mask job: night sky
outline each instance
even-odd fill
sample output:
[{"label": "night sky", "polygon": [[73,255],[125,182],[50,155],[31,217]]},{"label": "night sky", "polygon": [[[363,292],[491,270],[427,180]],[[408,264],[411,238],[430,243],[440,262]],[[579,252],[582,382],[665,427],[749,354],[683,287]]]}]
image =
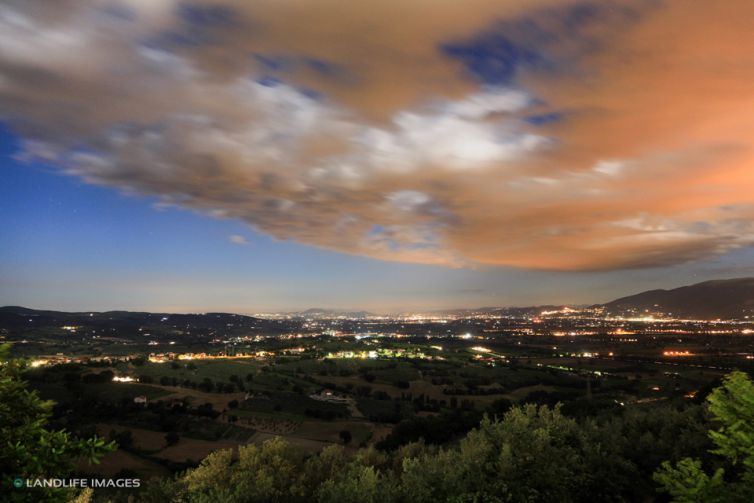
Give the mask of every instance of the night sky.
[{"label": "night sky", "polygon": [[325,307],[387,312],[438,308],[598,302],[652,288],[668,288],[710,279],[754,275],[754,31],[754,2],[610,1],[593,2],[500,0],[343,2],[102,0],[52,3],[26,0],[0,4],[0,305],[69,310],[229,311],[251,313]]}]

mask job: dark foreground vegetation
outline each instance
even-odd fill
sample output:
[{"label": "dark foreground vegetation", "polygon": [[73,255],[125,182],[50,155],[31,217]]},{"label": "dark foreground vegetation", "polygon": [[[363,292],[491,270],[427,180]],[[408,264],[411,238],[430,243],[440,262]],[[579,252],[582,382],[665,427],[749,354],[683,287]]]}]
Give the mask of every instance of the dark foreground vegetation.
[{"label": "dark foreground vegetation", "polygon": [[82,460],[94,463],[115,445],[96,438],[78,439],[67,433],[48,429],[51,404],[42,401],[22,380],[23,365],[8,358],[4,347],[0,377],[0,471],[3,477],[0,498],[4,501],[76,501],[233,502],[349,502],[646,501],[754,501],[754,384],[744,372],[733,372],[703,400],[622,409],[610,414],[575,417],[564,414],[561,406],[529,404],[509,407],[499,402],[500,414],[484,415],[479,423],[467,412],[420,417],[400,423],[376,448],[372,446],[354,451],[334,444],[316,453],[307,453],[279,438],[234,449],[220,449],[206,457],[199,466],[168,477],[155,477],[130,490],[82,490],[13,488],[14,477],[65,477],[86,473]]}]

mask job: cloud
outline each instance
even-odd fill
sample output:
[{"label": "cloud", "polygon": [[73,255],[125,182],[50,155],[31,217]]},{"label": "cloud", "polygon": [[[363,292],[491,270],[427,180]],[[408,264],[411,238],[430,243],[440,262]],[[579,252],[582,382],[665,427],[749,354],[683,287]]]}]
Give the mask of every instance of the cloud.
[{"label": "cloud", "polygon": [[413,211],[430,202],[431,200],[430,196],[420,191],[408,190],[401,190],[386,195],[386,200],[395,208],[402,211]]},{"label": "cloud", "polygon": [[238,234],[233,234],[228,237],[228,238],[230,242],[236,245],[245,246],[249,245],[250,243],[245,236]]},{"label": "cloud", "polygon": [[192,208],[213,216],[238,219],[276,238],[380,259],[459,266],[487,264],[543,269],[580,270],[668,265],[721,254],[754,242],[754,154],[751,149],[754,114],[754,57],[748,20],[754,16],[752,2],[603,2],[470,0],[466,2],[375,2],[369,6],[336,2],[155,2],[116,0],[108,2],[8,2],[0,6],[0,107],[2,118],[26,141],[19,158],[44,160],[72,176],[129,193],[155,195],[162,204]]}]

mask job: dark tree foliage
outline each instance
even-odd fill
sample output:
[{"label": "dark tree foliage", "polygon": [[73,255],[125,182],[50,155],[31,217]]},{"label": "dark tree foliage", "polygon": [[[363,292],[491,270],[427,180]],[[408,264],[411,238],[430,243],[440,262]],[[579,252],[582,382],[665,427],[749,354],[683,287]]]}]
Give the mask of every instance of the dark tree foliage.
[{"label": "dark tree foliage", "polygon": [[377,444],[377,449],[388,450],[394,450],[403,445],[422,440],[428,444],[441,445],[458,438],[480,424],[481,413],[454,410],[435,416],[420,417],[416,416],[402,421],[397,424],[389,435]]},{"label": "dark tree foliage", "polygon": [[40,399],[36,392],[28,390],[27,384],[21,377],[24,367],[23,362],[8,358],[9,345],[0,345],[0,479],[0,501],[25,502],[64,501],[72,497],[71,490],[64,489],[13,487],[14,479],[63,478],[72,473],[76,462],[82,460],[96,464],[104,454],[115,449],[115,445],[95,436],[85,439],[76,438],[66,431],[48,429],[47,423],[51,415],[53,403]]},{"label": "dark tree foliage", "polygon": [[754,384],[744,372],[733,372],[724,379],[722,386],[711,392],[707,398],[710,412],[714,418],[715,429],[709,431],[709,437],[715,447],[710,452],[724,459],[724,466],[718,467],[711,473],[705,471],[703,460],[685,457],[674,465],[666,460],[655,474],[654,479],[661,485],[663,490],[671,495],[674,501],[686,503],[699,502],[747,502],[754,501]]},{"label": "dark tree foliage", "polygon": [[[481,420],[479,412],[458,410],[432,417],[415,417],[399,423],[391,434],[379,444],[382,449],[364,448],[349,456],[341,446],[331,446],[316,454],[308,456],[278,438],[256,445],[241,446],[236,460],[232,450],[216,451],[197,467],[171,480],[152,480],[140,495],[144,501],[221,502],[378,502],[382,503],[425,502],[625,502],[657,500],[657,489],[651,475],[677,502],[728,501],[751,501],[752,491],[754,386],[745,376],[734,374],[708,396],[709,412],[716,421],[712,432],[701,405],[672,403],[664,405],[640,406],[570,417],[562,413],[562,406],[535,405],[512,406],[505,400],[495,401]],[[351,433],[345,430],[339,434],[344,444]],[[704,465],[715,468],[711,475],[703,470]],[[715,462],[715,456],[724,458],[723,466]]]}]

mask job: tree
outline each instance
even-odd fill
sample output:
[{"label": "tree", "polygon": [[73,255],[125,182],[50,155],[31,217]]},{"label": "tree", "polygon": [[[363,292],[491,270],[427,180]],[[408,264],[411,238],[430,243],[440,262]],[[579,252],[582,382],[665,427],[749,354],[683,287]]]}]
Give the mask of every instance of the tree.
[{"label": "tree", "polygon": [[27,389],[27,384],[21,377],[25,363],[9,357],[9,344],[2,344],[0,348],[0,472],[2,480],[0,484],[0,500],[15,502],[65,501],[73,495],[69,489],[37,488],[27,488],[13,489],[14,478],[28,479],[52,477],[64,478],[72,472],[76,461],[83,459],[92,464],[98,463],[102,456],[116,448],[115,442],[108,443],[96,436],[86,439],[75,438],[66,430],[49,430],[44,427],[50,418],[53,402],[41,400],[36,392]]},{"label": "tree", "polygon": [[130,359],[130,362],[135,366],[142,366],[148,362],[148,356],[146,355],[140,355]]},{"label": "tree", "polygon": [[[303,466],[303,456],[279,437],[266,441],[260,446],[252,444],[240,447],[238,451],[238,462],[232,463],[233,451],[229,449],[217,451],[210,455],[196,468],[187,472],[178,482],[181,487],[174,494],[173,499],[183,501],[252,502],[259,501],[272,502],[311,501],[305,496],[314,489],[305,490],[301,485],[304,479]],[[182,499],[180,493],[187,493],[188,498]]]},{"label": "tree", "polygon": [[684,403],[680,408],[678,404],[669,403],[648,407],[627,407],[614,414],[597,419],[592,417],[581,422],[584,432],[596,442],[612,452],[612,464],[598,464],[595,473],[602,474],[603,486],[616,494],[621,494],[628,501],[647,501],[655,497],[657,486],[652,479],[652,475],[665,459],[674,463],[686,457],[708,458],[707,450],[713,446],[707,436],[709,425],[702,407],[695,404]]},{"label": "tree", "polygon": [[403,493],[403,500],[417,502],[447,501],[524,502],[550,502],[625,501],[605,480],[604,474],[612,475],[624,469],[625,462],[604,446],[599,439],[588,434],[578,422],[561,414],[559,407],[529,405],[511,408],[500,421],[485,417],[478,428],[469,432],[456,448],[443,449],[403,461],[400,486]]},{"label": "tree", "polygon": [[210,378],[206,377],[205,377],[201,383],[200,382],[199,388],[207,392],[212,392],[214,389],[214,383]]},{"label": "tree", "polygon": [[394,500],[389,495],[389,489],[380,473],[371,466],[359,467],[353,466],[346,476],[327,480],[320,486],[317,493],[318,501],[330,503],[374,503]]},{"label": "tree", "polygon": [[[708,408],[714,419],[721,426],[716,430],[710,430],[708,434],[716,448],[709,452],[724,457],[728,466],[717,468],[710,476],[704,469],[699,459],[684,458],[674,466],[668,461],[662,463],[661,468],[656,471],[653,478],[661,485],[662,490],[670,494],[676,502],[690,503],[695,502],[717,502],[754,501],[754,384],[744,372],[736,371],[726,376],[721,387],[716,388],[707,398]],[[726,479],[726,468],[734,474]]]},{"label": "tree", "polygon": [[[613,502],[650,500],[654,489],[641,484],[635,489],[638,477],[647,479],[661,459],[676,459],[700,452],[697,441],[687,443],[677,437],[698,435],[696,418],[691,417],[689,426],[682,426],[682,419],[689,409],[694,416],[700,409],[696,405],[675,415],[663,410],[644,419],[633,418],[647,412],[637,408],[628,419],[618,417],[603,423],[592,419],[581,422],[563,415],[560,407],[530,405],[514,406],[500,418],[485,418],[460,441],[444,446],[428,445],[421,441],[397,446],[386,453],[369,446],[347,456],[343,445],[334,445],[308,456],[279,438],[257,445],[241,446],[236,463],[231,450],[214,452],[196,468],[178,476],[173,481],[147,484],[142,500],[152,502],[303,502],[336,503],[364,502],[397,503],[401,502],[426,503],[441,501],[468,502]],[[639,467],[632,458],[631,444],[641,444],[643,449],[652,449],[636,436],[651,433],[646,442],[656,442],[667,456],[655,460],[651,468]],[[655,439],[666,435],[676,444],[692,448],[677,453]],[[468,430],[464,420],[472,415],[457,411],[459,434]],[[454,424],[437,422],[438,430],[451,428]],[[659,420],[669,414],[670,421]]]}]

